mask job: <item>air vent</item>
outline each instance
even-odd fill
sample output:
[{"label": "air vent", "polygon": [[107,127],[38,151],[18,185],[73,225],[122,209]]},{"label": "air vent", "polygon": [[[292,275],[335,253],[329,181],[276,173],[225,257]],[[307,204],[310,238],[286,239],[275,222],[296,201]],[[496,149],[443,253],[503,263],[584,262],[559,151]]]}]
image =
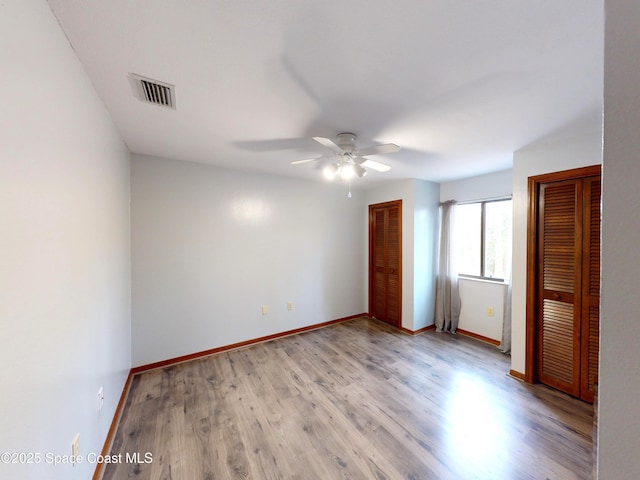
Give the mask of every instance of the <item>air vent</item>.
[{"label": "air vent", "polygon": [[135,74],[131,74],[136,85],[140,100],[149,103],[174,109],[176,109],[175,98],[175,86],[162,82],[144,77]]}]

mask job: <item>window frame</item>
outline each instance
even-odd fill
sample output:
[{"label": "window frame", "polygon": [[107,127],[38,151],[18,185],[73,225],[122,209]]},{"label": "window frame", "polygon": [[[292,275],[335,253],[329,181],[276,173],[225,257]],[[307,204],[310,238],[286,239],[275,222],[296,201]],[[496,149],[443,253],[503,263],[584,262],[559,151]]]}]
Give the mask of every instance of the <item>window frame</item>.
[{"label": "window frame", "polygon": [[481,208],[480,219],[480,271],[481,275],[476,275],[458,272],[458,277],[498,283],[504,283],[506,278],[492,277],[484,276],[486,263],[485,256],[486,232],[486,206],[488,203],[492,203],[508,201],[512,201],[512,196],[485,200],[462,202],[458,204],[459,206],[475,204],[480,204]]}]

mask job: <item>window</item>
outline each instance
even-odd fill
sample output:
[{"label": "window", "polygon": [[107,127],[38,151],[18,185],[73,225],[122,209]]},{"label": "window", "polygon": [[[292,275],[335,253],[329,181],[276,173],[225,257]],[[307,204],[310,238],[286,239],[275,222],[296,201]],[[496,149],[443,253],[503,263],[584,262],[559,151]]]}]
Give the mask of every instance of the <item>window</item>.
[{"label": "window", "polygon": [[504,280],[508,270],[510,258],[508,258],[512,211],[512,201],[508,199],[464,204],[458,204],[456,211],[456,232],[458,248],[458,269],[460,275],[497,280]]}]

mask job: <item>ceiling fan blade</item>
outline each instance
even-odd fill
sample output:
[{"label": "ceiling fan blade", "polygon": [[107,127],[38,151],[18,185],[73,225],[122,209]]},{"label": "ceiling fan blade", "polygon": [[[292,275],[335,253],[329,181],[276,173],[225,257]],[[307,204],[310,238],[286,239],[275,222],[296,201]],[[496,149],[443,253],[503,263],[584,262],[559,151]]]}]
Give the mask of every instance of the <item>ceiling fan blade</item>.
[{"label": "ceiling fan blade", "polygon": [[321,137],[313,137],[314,140],[324,146],[332,150],[336,153],[341,154],[345,151],[341,148],[331,140],[327,138]]},{"label": "ceiling fan blade", "polygon": [[389,170],[390,170],[390,166],[382,163],[367,159],[364,159],[364,160],[360,165],[366,168],[371,168],[369,169],[375,170],[379,172],[385,172]]},{"label": "ceiling fan blade", "polygon": [[321,157],[317,163],[315,165],[314,169],[319,170],[324,170],[328,165],[335,164],[335,156],[331,156],[333,157]]},{"label": "ceiling fan blade", "polygon": [[307,159],[292,161],[289,163],[292,165],[302,164],[321,160],[332,159],[336,157],[332,155],[328,156],[325,156]]},{"label": "ceiling fan blade", "polygon": [[397,152],[401,149],[397,144],[389,143],[368,148],[358,151],[359,156],[371,155],[393,153]]},{"label": "ceiling fan blade", "polygon": [[306,159],[302,160],[292,161],[289,163],[292,165],[302,164],[312,162],[324,157],[320,157],[318,158]]}]

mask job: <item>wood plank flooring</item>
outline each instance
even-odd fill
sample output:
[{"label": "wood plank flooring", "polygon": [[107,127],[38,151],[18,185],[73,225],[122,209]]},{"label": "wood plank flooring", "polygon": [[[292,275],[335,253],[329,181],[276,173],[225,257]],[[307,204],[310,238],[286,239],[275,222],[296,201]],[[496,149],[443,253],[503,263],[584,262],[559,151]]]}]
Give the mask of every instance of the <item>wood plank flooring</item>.
[{"label": "wood plank flooring", "polygon": [[[105,465],[103,480],[131,478],[161,480],[292,479],[444,479],[558,479],[592,479],[592,406],[541,385],[528,386],[506,375],[510,361],[494,347],[469,338],[430,331],[413,338],[376,320],[364,318],[144,373],[134,376],[110,454],[121,455],[122,462]],[[150,452],[152,463],[126,462],[126,454]]]}]

